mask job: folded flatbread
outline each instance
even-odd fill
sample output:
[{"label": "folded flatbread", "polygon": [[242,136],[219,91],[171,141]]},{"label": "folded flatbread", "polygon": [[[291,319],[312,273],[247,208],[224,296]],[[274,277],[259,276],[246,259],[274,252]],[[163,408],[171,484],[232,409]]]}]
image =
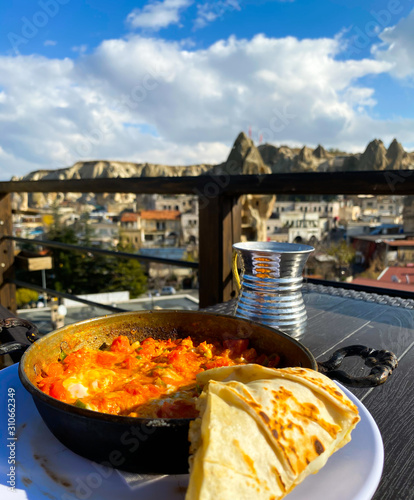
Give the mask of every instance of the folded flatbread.
[{"label": "folded flatbread", "polygon": [[190,425],[190,481],[185,500],[267,499],[278,500],[286,495],[309,474],[315,473],[324,466],[330,455],[349,442],[351,432],[359,420],[357,408],[333,381],[314,370],[301,368],[273,369],[254,364],[217,368],[200,373],[196,380],[204,389],[197,403],[200,416]]}]

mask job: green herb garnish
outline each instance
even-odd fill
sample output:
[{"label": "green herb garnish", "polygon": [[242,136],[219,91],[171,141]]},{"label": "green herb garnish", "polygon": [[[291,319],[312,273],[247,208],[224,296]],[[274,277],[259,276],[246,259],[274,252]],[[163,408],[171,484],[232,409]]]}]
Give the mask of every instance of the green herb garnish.
[{"label": "green herb garnish", "polygon": [[74,404],[74,406],[76,406],[80,408],[87,409],[87,405],[84,403],[79,399],[77,399]]}]

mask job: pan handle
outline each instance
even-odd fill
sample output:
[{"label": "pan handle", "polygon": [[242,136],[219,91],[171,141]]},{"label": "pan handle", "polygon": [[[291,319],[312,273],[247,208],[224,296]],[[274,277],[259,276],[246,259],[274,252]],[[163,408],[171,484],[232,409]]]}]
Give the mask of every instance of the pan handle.
[{"label": "pan handle", "polygon": [[[366,388],[367,387],[374,387],[385,383],[392,372],[398,365],[398,360],[395,354],[390,351],[384,350],[377,350],[360,345],[352,345],[336,350],[328,361],[318,362],[318,370],[330,378],[338,381],[350,387]],[[354,377],[341,370],[338,370],[344,358],[350,356],[358,356],[364,359],[365,365],[372,368],[368,376]]]},{"label": "pan handle", "polygon": [[0,345],[0,355],[9,354],[13,352],[20,351],[25,351],[29,346],[31,344],[40,338],[39,335],[38,328],[32,323],[26,320],[12,317],[13,318],[0,319],[0,332],[5,328],[7,329],[15,327],[22,327],[27,328],[26,337],[30,344],[25,344],[15,341],[7,342]]}]

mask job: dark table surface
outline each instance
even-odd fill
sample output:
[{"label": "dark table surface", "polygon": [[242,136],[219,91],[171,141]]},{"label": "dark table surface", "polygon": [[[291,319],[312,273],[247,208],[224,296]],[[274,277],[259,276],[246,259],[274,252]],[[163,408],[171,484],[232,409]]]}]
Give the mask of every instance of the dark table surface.
[{"label": "dark table surface", "polygon": [[[300,341],[309,348],[318,361],[325,361],[338,348],[354,344],[361,344],[377,349],[385,349],[393,351],[398,357],[399,365],[387,382],[382,386],[366,389],[350,389],[363,403],[375,420],[380,430],[384,444],[385,458],[383,474],[378,488],[373,498],[377,500],[403,500],[414,499],[414,305],[414,301],[389,299],[371,294],[360,294],[317,286],[304,286],[304,295],[308,316],[307,327]],[[368,373],[369,369],[359,359],[346,358],[343,366],[349,372],[358,376]],[[18,339],[24,342],[24,329],[13,329],[2,332],[2,340]],[[234,301],[206,309],[225,314],[234,314]],[[5,318],[9,313],[0,306],[0,317]]]},{"label": "dark table surface", "polygon": [[[414,301],[388,299],[378,295],[353,293],[329,289],[319,286],[305,286],[303,296],[306,304],[308,317],[307,326],[303,336],[298,340],[311,350],[317,361],[326,361],[334,351],[341,347],[356,344],[379,349],[391,350],[398,357],[399,365],[385,384],[375,388],[361,389],[348,388],[365,406],[374,418],[382,435],[385,456],[383,474],[378,488],[373,498],[377,500],[403,500],[414,499]],[[363,365],[360,359],[346,358],[342,366],[353,375],[360,376],[369,373],[370,369]],[[208,310],[233,315],[235,302],[233,301],[208,308]]]}]

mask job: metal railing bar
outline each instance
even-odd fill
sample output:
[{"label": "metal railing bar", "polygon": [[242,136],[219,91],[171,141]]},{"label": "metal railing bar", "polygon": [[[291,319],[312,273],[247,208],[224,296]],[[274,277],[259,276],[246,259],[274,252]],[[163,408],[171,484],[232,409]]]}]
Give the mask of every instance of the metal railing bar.
[{"label": "metal railing bar", "polygon": [[382,171],[315,172],[309,172],[251,175],[231,175],[227,174],[217,175],[204,174],[196,176],[174,177],[148,177],[80,179],[59,180],[17,181],[0,182],[0,194],[8,193],[59,192],[65,193],[72,192],[163,194],[190,194],[208,199],[212,198],[218,195],[269,194],[337,195],[374,194],[406,195],[414,193],[414,170],[386,170]]},{"label": "metal railing bar", "polygon": [[0,240],[7,239],[22,243],[34,244],[37,245],[52,248],[75,251],[86,253],[98,254],[120,258],[129,259],[135,259],[144,262],[151,262],[180,267],[196,269],[199,267],[197,262],[192,262],[174,259],[168,259],[159,257],[155,257],[108,250],[91,247],[86,247],[70,244],[46,240],[30,239],[6,235],[0,238]]},{"label": "metal railing bar", "polygon": [[363,292],[375,294],[380,295],[387,295],[392,297],[396,297],[414,300],[414,292],[393,289],[382,287],[377,287],[345,282],[332,281],[305,277],[304,280],[305,283],[311,283],[316,285],[320,285],[351,290],[358,292]]},{"label": "metal railing bar", "polygon": [[49,295],[68,299],[88,305],[93,307],[97,307],[113,312],[126,312],[127,310],[125,309],[99,303],[78,297],[78,296],[70,294],[63,292],[59,292],[55,290],[40,286],[35,284],[27,283],[20,280],[12,279],[7,281],[8,283],[12,283],[17,286],[25,288],[32,289],[36,291],[45,292]]}]

